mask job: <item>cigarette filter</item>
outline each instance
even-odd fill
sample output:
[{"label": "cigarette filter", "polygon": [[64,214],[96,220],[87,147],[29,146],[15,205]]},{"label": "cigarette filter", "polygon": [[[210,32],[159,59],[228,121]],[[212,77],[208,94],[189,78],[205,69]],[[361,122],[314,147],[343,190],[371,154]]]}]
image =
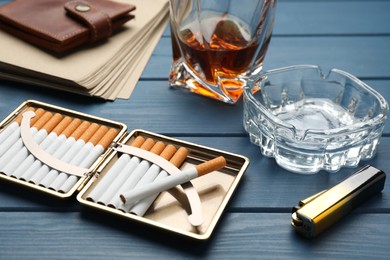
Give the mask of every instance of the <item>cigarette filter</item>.
[{"label": "cigarette filter", "polygon": [[360,169],[344,181],[325,191],[320,192],[305,199],[300,201],[298,205],[293,208],[292,221],[292,226],[300,233],[309,238],[314,237],[321,233],[362,203],[372,196],[382,191],[385,183],[386,176],[384,172],[369,165]]}]

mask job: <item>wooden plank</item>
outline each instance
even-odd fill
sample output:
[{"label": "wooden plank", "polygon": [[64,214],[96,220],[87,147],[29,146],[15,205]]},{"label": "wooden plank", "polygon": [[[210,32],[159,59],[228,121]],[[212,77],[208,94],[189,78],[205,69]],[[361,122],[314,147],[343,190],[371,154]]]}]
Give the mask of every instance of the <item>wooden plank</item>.
[{"label": "wooden plank", "polygon": [[390,28],[390,5],[390,1],[279,1],[275,18],[274,32],[276,36],[281,35],[335,35],[340,34],[344,35],[363,34],[369,35],[382,34],[390,34]]},{"label": "wooden plank", "polygon": [[[350,1],[312,1],[314,0],[301,1],[287,0],[289,1],[278,1],[277,5],[273,35],[275,37],[306,35],[365,35],[390,34],[390,29],[390,2],[388,1],[358,1],[354,0]],[[164,36],[170,36],[169,28],[164,32]]]},{"label": "wooden plank", "polygon": [[[231,106],[209,99],[198,96],[190,95],[186,92],[170,90],[166,82],[159,81],[155,82],[150,82],[140,81],[130,100],[117,100],[114,102],[103,102],[96,99],[82,97],[64,93],[60,95],[58,91],[50,90],[45,91],[43,90],[38,91],[25,85],[11,84],[6,84],[1,86],[0,104],[0,118],[3,119],[24,101],[30,99],[34,99],[86,113],[106,118],[125,123],[130,130],[138,128],[163,133],[222,133],[242,132],[241,120],[242,112],[242,105],[235,106]],[[225,125],[216,122],[216,117],[223,121]]]},{"label": "wooden plank", "polygon": [[[316,174],[310,175],[302,175],[289,172],[278,166],[273,158],[269,158],[262,156],[258,147],[250,143],[248,137],[178,137],[179,139],[246,156],[250,159],[250,163],[242,181],[239,185],[228,208],[229,211],[240,211],[242,212],[247,210],[259,212],[288,212],[298,201],[336,184],[348,177],[357,169],[355,168],[344,168],[336,173],[330,173],[322,171]],[[53,210],[76,211],[80,206],[72,199],[65,201],[55,198],[51,198],[24,188],[2,182],[0,185],[0,210],[13,211],[13,210],[22,211]],[[360,207],[358,211],[369,212],[388,212],[390,209],[390,183],[388,180],[381,195],[376,196]],[[390,167],[390,163],[388,159],[388,152],[390,149],[390,137],[381,138],[381,140],[376,157],[369,161],[361,161],[360,166],[370,164],[387,172]]]},{"label": "wooden plank", "polygon": [[[0,83],[1,94],[0,99],[0,119],[2,120],[24,101],[34,99],[89,114],[125,123],[130,130],[138,128],[170,135],[222,135],[226,136],[235,135],[246,136],[242,123],[242,114],[243,109],[242,100],[233,106],[176,89],[170,89],[166,81],[140,81],[130,99],[131,100],[117,100],[113,102],[106,102],[96,99],[79,96],[52,90],[36,90],[36,88],[21,84],[5,83]],[[364,80],[384,96],[386,100],[390,100],[389,80]],[[390,134],[390,124],[387,124],[384,133]]]},{"label": "wooden plank", "polygon": [[244,258],[253,259],[253,255],[259,255],[263,258],[286,258],[290,259],[315,258],[353,258],[366,259],[387,258],[390,252],[387,239],[382,239],[390,236],[389,221],[388,215],[378,214],[352,214],[324,233],[314,241],[307,240],[297,235],[290,225],[291,214],[230,213],[226,214],[218,226],[210,241],[203,243],[197,243],[149,228],[119,219],[101,215],[92,212],[84,213],[42,212],[44,213],[28,213],[28,220],[24,214],[16,213],[0,213],[0,234],[0,244],[1,258],[6,259],[107,259],[107,257],[118,259],[129,259],[141,257],[145,259],[167,258],[172,259],[195,258],[226,259]]}]

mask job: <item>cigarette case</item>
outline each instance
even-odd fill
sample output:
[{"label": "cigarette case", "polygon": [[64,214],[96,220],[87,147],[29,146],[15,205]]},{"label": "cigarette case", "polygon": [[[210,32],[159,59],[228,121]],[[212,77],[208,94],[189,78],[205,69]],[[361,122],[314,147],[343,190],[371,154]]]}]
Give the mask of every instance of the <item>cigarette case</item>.
[{"label": "cigarette case", "polygon": [[[26,161],[31,159],[30,168],[14,175],[4,170],[8,168],[0,165],[0,177],[2,181],[15,183],[24,187],[48,194],[59,199],[67,199],[75,196],[79,202],[87,207],[155,227],[159,229],[198,240],[206,240],[210,237],[224,210],[242,178],[249,163],[248,159],[243,156],[138,129],[128,131],[126,124],[97,117],[34,100],[28,100],[23,103],[0,123],[0,147],[8,142],[13,143],[11,147],[22,141],[22,145],[16,154],[23,156],[23,161],[14,166],[16,173]],[[176,173],[183,169],[189,168],[222,155],[226,160],[226,166],[220,169],[177,186],[169,190],[159,193],[142,216],[127,212],[115,207],[91,199],[92,194],[101,186],[106,175],[111,174],[117,166],[122,156],[137,157],[141,161],[146,161],[151,165],[155,164],[163,171]],[[88,155],[80,156],[80,150],[74,153],[72,158],[62,160],[67,154],[56,158],[56,152],[48,153],[54,141],[50,144],[44,144],[46,139],[40,143],[36,142],[36,134],[32,134],[30,126],[39,109],[66,117],[75,121],[80,120],[78,130],[83,123],[96,125],[98,129],[95,134],[103,127],[116,130],[109,144],[104,149],[100,148],[99,153],[93,152],[99,145],[92,146],[88,151]],[[149,152],[134,148],[130,144],[139,137],[149,139],[179,148],[184,146],[188,151],[188,155],[179,167],[174,167],[168,162]],[[53,172],[55,179],[52,184],[63,175],[68,184],[66,189],[54,188],[47,184],[41,184]],[[9,137],[1,139],[8,128],[22,116],[20,125],[15,132],[20,132],[18,141]],[[77,160],[78,156],[84,163],[89,158],[97,158],[89,163],[87,168],[82,162],[77,166],[72,165],[72,161]],[[35,182],[31,180],[45,168],[47,175]],[[31,173],[33,177],[23,178],[34,164],[41,166]],[[76,148],[74,141],[67,151]],[[87,140],[83,140],[85,149]],[[93,133],[89,140],[95,138]],[[106,130],[104,137],[110,132]],[[104,192],[111,191],[108,187]],[[50,148],[43,149],[44,145]],[[59,134],[55,140],[60,139]],[[2,156],[0,150],[0,161]]]},{"label": "cigarette case", "polygon": [[383,171],[369,165],[367,165],[358,170],[352,175],[343,181],[331,188],[320,192],[300,201],[293,209],[291,224],[298,232],[306,237],[311,238],[315,237],[335,223],[369,198],[383,190],[385,182],[386,176]]}]

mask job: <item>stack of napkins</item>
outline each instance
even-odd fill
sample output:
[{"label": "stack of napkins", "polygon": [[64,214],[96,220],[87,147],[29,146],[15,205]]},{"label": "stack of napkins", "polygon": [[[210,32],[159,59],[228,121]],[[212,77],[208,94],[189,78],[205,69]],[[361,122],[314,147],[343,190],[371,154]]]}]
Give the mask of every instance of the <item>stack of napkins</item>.
[{"label": "stack of napkins", "polygon": [[137,9],[131,13],[136,17],[126,23],[123,30],[101,43],[92,46],[88,46],[64,56],[53,55],[0,30],[0,78],[53,88],[81,94],[100,97],[109,100],[120,98],[127,99],[131,94],[166,26],[169,18],[169,0],[114,0],[120,2],[133,4]]}]

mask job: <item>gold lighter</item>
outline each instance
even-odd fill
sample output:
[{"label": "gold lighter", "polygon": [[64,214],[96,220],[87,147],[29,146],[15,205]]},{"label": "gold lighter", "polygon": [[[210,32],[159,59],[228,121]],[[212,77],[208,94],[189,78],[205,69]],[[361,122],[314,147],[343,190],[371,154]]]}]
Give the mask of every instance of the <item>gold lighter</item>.
[{"label": "gold lighter", "polygon": [[374,167],[367,165],[357,171],[345,180],[331,188],[320,192],[300,201],[298,205],[293,208],[292,219],[291,225],[300,233],[306,237],[311,238],[316,236],[336,222],[370,197],[382,191],[385,183],[386,176],[384,172]]}]

